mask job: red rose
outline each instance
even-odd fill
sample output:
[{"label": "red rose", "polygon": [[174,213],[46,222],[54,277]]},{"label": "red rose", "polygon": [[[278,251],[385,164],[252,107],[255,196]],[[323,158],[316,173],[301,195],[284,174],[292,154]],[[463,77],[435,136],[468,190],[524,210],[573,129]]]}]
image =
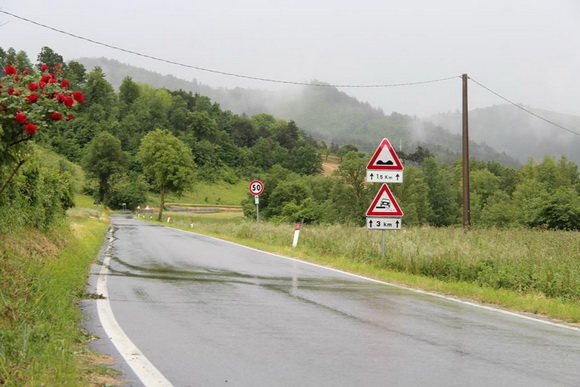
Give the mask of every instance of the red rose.
[{"label": "red rose", "polygon": [[57,83],[56,79],[52,78],[50,79],[49,79],[48,83]]},{"label": "red rose", "polygon": [[64,103],[66,99],[66,96],[62,95],[63,94],[59,94],[55,97],[57,98],[59,102]]},{"label": "red rose", "polygon": [[5,75],[15,75],[17,72],[15,67],[11,66],[7,66],[4,68],[4,72],[7,74]]},{"label": "red rose", "polygon": [[62,114],[57,112],[52,112],[50,116],[51,120],[56,121],[60,121],[62,118]]},{"label": "red rose", "polygon": [[27,102],[31,103],[35,103],[39,97],[39,95],[37,94],[31,94],[26,97],[27,101]]},{"label": "red rose", "polygon": [[13,95],[15,91],[14,88],[9,88],[7,91],[7,92],[9,95]]},{"label": "red rose", "polygon": [[42,77],[40,81],[46,83],[51,79],[50,75],[46,75],[42,76]]},{"label": "red rose", "polygon": [[65,88],[69,86],[69,82],[67,80],[63,80],[60,85],[61,87]]},{"label": "red rose", "polygon": [[74,99],[70,97],[65,97],[64,103],[66,107],[72,107],[74,103]]},{"label": "red rose", "polygon": [[29,70],[25,70],[22,72],[24,75],[28,75],[29,74]]},{"label": "red rose", "polygon": [[74,100],[75,100],[80,103],[84,103],[84,95],[80,92],[78,91],[74,91],[73,94]]},{"label": "red rose", "polygon": [[26,124],[27,120],[27,116],[26,115],[21,113],[17,113],[14,117],[16,121],[20,124]]},{"label": "red rose", "polygon": [[40,69],[42,72],[49,69],[49,68],[48,66],[44,64],[45,65],[42,65]]},{"label": "red rose", "polygon": [[70,121],[74,119],[74,115],[73,114],[69,114],[67,117],[67,121]]},{"label": "red rose", "polygon": [[38,85],[34,83],[30,83],[28,86],[28,89],[31,91],[35,91],[37,89]]},{"label": "red rose", "polygon": [[28,134],[33,135],[37,130],[37,126],[32,123],[28,123],[25,127],[25,129],[24,129]]}]

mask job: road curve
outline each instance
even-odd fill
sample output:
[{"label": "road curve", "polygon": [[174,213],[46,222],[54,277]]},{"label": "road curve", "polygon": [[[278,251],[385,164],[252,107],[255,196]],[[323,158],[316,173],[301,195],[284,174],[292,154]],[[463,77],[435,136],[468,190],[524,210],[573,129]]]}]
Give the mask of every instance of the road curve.
[{"label": "road curve", "polygon": [[116,320],[130,340],[170,383],[176,386],[463,386],[576,386],[580,384],[580,331],[399,288],[247,248],[201,235],[177,230],[123,216],[113,216],[111,222],[113,239],[106,279],[109,302]]}]

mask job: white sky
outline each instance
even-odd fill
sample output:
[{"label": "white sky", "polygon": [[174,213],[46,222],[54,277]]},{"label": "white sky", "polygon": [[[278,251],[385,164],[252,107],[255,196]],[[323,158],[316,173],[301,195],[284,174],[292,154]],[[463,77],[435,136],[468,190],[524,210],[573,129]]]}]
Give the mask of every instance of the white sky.
[{"label": "white sky", "polygon": [[[195,66],[251,76],[301,82],[314,79],[333,84],[386,84],[420,81],[460,75],[464,73],[514,102],[558,112],[580,115],[580,0],[397,0],[245,0],[159,0],[89,1],[57,0],[0,0],[0,9],[84,37],[137,52]],[[106,57],[162,73],[214,86],[272,89],[286,86],[224,76],[162,63],[103,47],[46,29],[0,13],[0,47],[26,51],[34,63],[42,46],[48,46],[68,60],[83,57]],[[461,109],[461,79],[419,86],[373,89],[340,89],[345,92],[384,110],[419,116]],[[470,108],[484,107],[505,102],[470,81]]]}]

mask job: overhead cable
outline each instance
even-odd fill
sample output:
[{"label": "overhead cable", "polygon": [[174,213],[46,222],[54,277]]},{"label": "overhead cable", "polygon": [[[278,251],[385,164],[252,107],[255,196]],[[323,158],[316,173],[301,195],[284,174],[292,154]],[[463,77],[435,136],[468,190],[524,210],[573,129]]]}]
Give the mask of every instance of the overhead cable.
[{"label": "overhead cable", "polygon": [[0,9],[0,12],[47,29],[95,44],[134,55],[154,60],[187,68],[223,75],[234,77],[266,82],[296,85],[323,87],[350,88],[380,88],[409,86],[425,84],[445,81],[457,78],[461,76],[452,76],[443,78],[419,81],[387,84],[373,84],[363,85],[341,84],[313,83],[292,81],[267,78],[245,75],[206,68],[182,63],[157,57],[104,43],[52,27]]},{"label": "overhead cable", "polygon": [[476,84],[493,94],[507,102],[512,105],[520,109],[525,112],[534,116],[552,125],[571,133],[580,136],[580,133],[573,130],[567,128],[557,123],[543,117],[539,115],[528,109],[527,109],[520,105],[515,103],[496,92],[485,86],[471,77],[467,77]]}]

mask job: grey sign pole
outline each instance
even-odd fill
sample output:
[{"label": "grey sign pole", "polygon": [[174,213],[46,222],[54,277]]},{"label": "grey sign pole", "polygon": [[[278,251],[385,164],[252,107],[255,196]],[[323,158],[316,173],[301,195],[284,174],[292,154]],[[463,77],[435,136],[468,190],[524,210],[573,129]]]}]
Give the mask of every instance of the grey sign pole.
[{"label": "grey sign pole", "polygon": [[255,200],[257,216],[257,232],[260,233],[259,208],[259,195],[255,195]]},{"label": "grey sign pole", "polygon": [[386,257],[385,256],[385,230],[382,230],[382,258]]}]

